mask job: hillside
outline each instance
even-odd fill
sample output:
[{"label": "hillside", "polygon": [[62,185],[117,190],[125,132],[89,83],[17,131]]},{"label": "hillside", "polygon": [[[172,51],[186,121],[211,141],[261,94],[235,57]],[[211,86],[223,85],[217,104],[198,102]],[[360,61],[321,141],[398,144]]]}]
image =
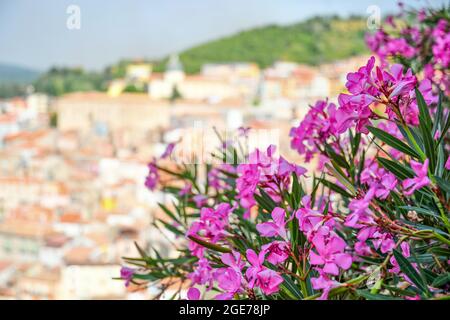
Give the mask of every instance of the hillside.
[{"label": "hillside", "polygon": [[19,83],[21,84],[25,83],[29,83],[35,80],[39,76],[39,72],[31,69],[19,66],[8,64],[0,63],[0,83],[7,82]]},{"label": "hillside", "polygon": [[[204,63],[238,61],[252,61],[257,63],[262,67],[267,67],[277,60],[286,60],[314,65],[345,58],[367,52],[364,41],[364,35],[367,29],[364,19],[355,17],[347,19],[341,19],[334,17],[317,17],[293,25],[285,26],[273,25],[249,30],[227,37],[196,46],[180,53],[180,58],[187,72],[192,73],[198,72]],[[162,60],[156,66],[156,71],[162,71],[167,60]]]},{"label": "hillside", "polygon": [[[315,65],[336,60],[343,59],[356,55],[367,53],[364,41],[364,35],[366,31],[365,21],[361,18],[342,19],[334,17],[317,17],[296,24],[285,26],[274,25],[252,29],[193,47],[180,53],[180,58],[187,73],[197,73],[203,64],[217,62],[257,62],[263,69],[278,60],[283,60]],[[35,80],[37,73],[30,70],[16,68],[15,72],[6,66],[0,64],[0,97],[7,97],[17,95],[22,95],[25,91],[25,84],[33,81],[36,90],[56,96],[75,91],[104,90],[111,79],[123,77],[128,64],[133,62],[132,58],[117,62],[100,72],[92,72],[77,68],[53,68],[42,74]],[[155,64],[154,70],[160,72],[164,70],[168,59],[162,59],[158,61],[147,61]],[[17,83],[12,79],[21,79]],[[8,82],[1,82],[2,77]]]}]

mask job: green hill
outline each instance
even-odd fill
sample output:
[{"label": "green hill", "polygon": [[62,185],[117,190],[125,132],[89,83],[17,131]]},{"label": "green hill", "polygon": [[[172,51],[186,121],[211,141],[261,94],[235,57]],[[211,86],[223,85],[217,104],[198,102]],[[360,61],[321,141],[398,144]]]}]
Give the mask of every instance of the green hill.
[{"label": "green hill", "polygon": [[[272,25],[240,32],[236,34],[193,47],[180,53],[180,58],[187,73],[197,73],[205,63],[224,62],[255,62],[263,68],[269,66],[278,60],[283,60],[315,65],[336,60],[343,59],[368,52],[365,46],[364,37],[366,30],[365,20],[358,17],[343,19],[336,17],[317,17],[296,24],[285,26]],[[99,72],[86,71],[79,68],[52,68],[38,77],[33,83],[37,91],[56,96],[75,91],[104,90],[111,79],[123,77],[128,64],[134,61],[126,59],[118,62]],[[0,97],[22,95],[25,91],[25,85],[21,83],[8,83],[2,84],[0,81]],[[156,71],[164,71],[168,58],[157,61],[146,61],[154,63]],[[29,81],[37,76],[33,73],[24,72],[19,72],[22,79],[26,77]],[[2,72],[0,67],[0,72],[7,76],[8,72]],[[6,79],[12,79],[8,75]]]},{"label": "green hill", "polygon": [[[191,73],[198,72],[203,64],[217,62],[236,62],[241,61],[256,62],[262,67],[267,67],[277,60],[286,60],[313,65],[345,58],[356,55],[366,53],[367,49],[364,42],[364,35],[367,30],[365,20],[358,17],[353,17],[346,19],[341,19],[337,17],[317,17],[296,24],[285,26],[272,25],[240,32],[234,35],[196,46],[180,53],[180,57],[186,72]],[[160,71],[164,70],[166,59],[156,64],[155,70]]]}]

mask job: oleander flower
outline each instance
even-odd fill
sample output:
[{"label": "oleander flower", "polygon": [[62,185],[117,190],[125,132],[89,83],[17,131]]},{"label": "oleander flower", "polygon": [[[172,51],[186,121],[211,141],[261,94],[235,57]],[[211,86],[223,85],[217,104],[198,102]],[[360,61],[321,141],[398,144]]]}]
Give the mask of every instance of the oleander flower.
[{"label": "oleander flower", "polygon": [[335,104],[324,101],[317,101],[315,105],[310,107],[310,109],[298,127],[292,128],[290,132],[291,140],[291,147],[300,154],[305,156],[305,161],[309,162],[314,155],[318,152],[317,146],[326,143],[329,138],[336,135],[338,131],[337,129],[336,108]]},{"label": "oleander flower", "polygon": [[154,160],[148,164],[148,169],[149,171],[147,176],[146,177],[145,182],[145,186],[149,189],[153,191],[154,191],[159,181],[159,175],[158,170],[156,164],[156,160]]},{"label": "oleander flower", "polygon": [[345,241],[334,233],[323,234],[322,232],[317,232],[313,238],[312,243],[315,249],[310,252],[309,259],[311,265],[323,266],[322,271],[327,274],[335,275],[339,275],[339,268],[346,270],[352,265],[352,256],[344,252],[346,245]]},{"label": "oleander flower", "polygon": [[370,203],[375,195],[375,188],[371,188],[364,196],[363,198],[359,199],[355,199],[351,200],[348,206],[351,212],[346,218],[345,223],[346,226],[355,228],[360,227],[362,222],[367,223],[372,223],[373,221],[372,212],[369,207]]},{"label": "oleander flower", "polygon": [[285,210],[281,208],[277,207],[272,211],[271,215],[272,217],[272,221],[261,223],[256,226],[257,229],[260,234],[265,237],[274,237],[278,236],[286,240],[287,236],[286,227],[286,219],[285,221],[286,214]]},{"label": "oleander flower", "polygon": [[246,252],[247,259],[251,266],[247,268],[246,275],[248,280],[248,284],[249,288],[259,287],[265,295],[270,295],[279,292],[279,285],[283,282],[283,278],[279,274],[273,270],[266,268],[263,264],[265,257],[265,252],[260,252],[258,256],[252,249],[248,249]]},{"label": "oleander flower", "polygon": [[128,287],[133,278],[134,275],[136,270],[132,268],[126,267],[122,267],[120,270],[120,276],[124,281],[125,279],[125,286]]},{"label": "oleander flower", "polygon": [[238,191],[237,199],[239,199],[241,206],[245,209],[244,218],[249,218],[251,209],[256,205],[254,194],[257,193],[257,188],[260,187],[266,191],[275,201],[279,200],[280,195],[278,190],[284,190],[290,185],[292,172],[299,176],[303,175],[307,171],[303,167],[290,163],[282,157],[275,157],[276,146],[270,145],[264,153],[257,149],[250,154],[248,163],[240,164],[237,169],[238,177],[236,180],[236,187]]},{"label": "oleander flower", "polygon": [[422,163],[411,160],[411,166],[416,176],[415,178],[409,178],[404,180],[402,184],[404,190],[404,194],[409,196],[413,194],[417,190],[429,185],[430,181],[428,177],[428,167],[429,161],[427,158],[422,165]]},{"label": "oleander flower", "polygon": [[273,242],[266,244],[261,247],[262,250],[265,254],[267,258],[265,259],[269,262],[275,265],[284,263],[288,258],[290,253],[290,247],[289,242],[285,241],[273,241]]},{"label": "oleander flower", "polygon": [[188,289],[187,295],[187,299],[190,300],[200,300],[201,293],[199,292],[201,291],[196,288],[192,287]]}]

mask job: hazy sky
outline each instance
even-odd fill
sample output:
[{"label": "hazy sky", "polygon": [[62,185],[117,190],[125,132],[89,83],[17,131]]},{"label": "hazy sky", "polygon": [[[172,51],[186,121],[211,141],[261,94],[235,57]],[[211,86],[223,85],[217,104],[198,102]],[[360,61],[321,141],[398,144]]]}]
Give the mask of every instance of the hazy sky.
[{"label": "hazy sky", "polygon": [[[17,64],[43,70],[52,65],[77,65],[97,69],[126,57],[137,57],[157,58],[172,52],[181,50],[196,44],[241,30],[272,23],[287,24],[299,21],[314,15],[338,14],[344,16],[351,14],[366,15],[366,10],[369,5],[378,5],[383,15],[397,10],[396,1],[390,0],[156,0],[0,0],[0,62]],[[69,30],[66,26],[67,15],[66,10],[70,4],[78,5],[81,10],[81,30]],[[428,0],[434,6],[448,1]],[[418,4],[418,0],[402,1],[407,4]]]}]

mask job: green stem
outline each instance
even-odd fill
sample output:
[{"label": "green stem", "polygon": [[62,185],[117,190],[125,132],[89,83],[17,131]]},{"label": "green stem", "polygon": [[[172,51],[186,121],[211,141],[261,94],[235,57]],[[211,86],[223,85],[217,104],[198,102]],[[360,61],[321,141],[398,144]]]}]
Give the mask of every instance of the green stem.
[{"label": "green stem", "polygon": [[[415,150],[417,151],[422,161],[424,162],[427,158],[426,154],[424,153],[413,136],[409,128],[406,124],[402,118],[402,125]],[[450,223],[441,202],[434,192],[432,192],[433,194],[433,198],[440,212],[441,218],[444,223],[446,227],[448,232],[450,233]],[[428,175],[431,181],[434,185],[436,184],[436,180],[429,167],[428,169]]]}]

